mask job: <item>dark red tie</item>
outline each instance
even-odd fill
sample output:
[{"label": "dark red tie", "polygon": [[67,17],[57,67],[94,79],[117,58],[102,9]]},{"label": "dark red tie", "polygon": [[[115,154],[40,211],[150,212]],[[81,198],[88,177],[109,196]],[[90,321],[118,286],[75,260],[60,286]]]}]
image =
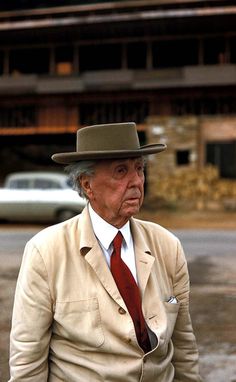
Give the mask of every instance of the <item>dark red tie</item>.
[{"label": "dark red tie", "polygon": [[141,307],[141,299],[139,289],[135,280],[131,272],[127,266],[121,258],[121,246],[123,239],[122,235],[119,231],[113,241],[114,249],[111,258],[111,271],[120,293],[133,320],[134,325],[137,339],[140,345],[146,354],[151,348],[147,330]]}]

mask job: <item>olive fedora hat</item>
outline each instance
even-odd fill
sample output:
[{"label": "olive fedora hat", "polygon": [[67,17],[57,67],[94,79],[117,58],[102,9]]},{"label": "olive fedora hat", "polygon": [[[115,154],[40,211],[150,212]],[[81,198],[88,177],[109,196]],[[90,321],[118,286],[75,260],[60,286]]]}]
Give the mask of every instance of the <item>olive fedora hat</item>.
[{"label": "olive fedora hat", "polygon": [[129,122],[125,123],[103,124],[84,127],[77,131],[77,140],[76,151],[73,152],[57,153],[52,156],[52,160],[58,163],[67,164],[83,160],[108,159],[129,158],[158,153],[166,149],[166,145],[158,143],[141,146],[139,140],[135,122]]}]

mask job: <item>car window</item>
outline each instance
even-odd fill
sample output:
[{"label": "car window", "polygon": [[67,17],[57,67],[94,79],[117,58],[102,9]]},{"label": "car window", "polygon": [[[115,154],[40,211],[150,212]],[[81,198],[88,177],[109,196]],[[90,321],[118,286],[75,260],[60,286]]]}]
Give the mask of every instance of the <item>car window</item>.
[{"label": "car window", "polygon": [[73,183],[71,179],[69,177],[66,181],[66,184],[65,182],[66,187],[71,188],[73,187]]},{"label": "car window", "polygon": [[59,182],[53,180],[47,179],[35,179],[34,182],[34,188],[37,189],[60,189],[62,188]]},{"label": "car window", "polygon": [[26,189],[30,188],[30,180],[26,179],[13,179],[9,181],[8,187],[12,189]]}]

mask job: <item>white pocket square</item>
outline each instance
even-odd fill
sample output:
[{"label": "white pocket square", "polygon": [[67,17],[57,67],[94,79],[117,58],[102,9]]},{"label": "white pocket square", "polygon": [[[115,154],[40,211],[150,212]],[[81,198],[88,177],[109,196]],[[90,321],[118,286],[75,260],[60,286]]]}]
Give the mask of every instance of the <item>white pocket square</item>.
[{"label": "white pocket square", "polygon": [[176,297],[174,296],[170,296],[170,298],[166,301],[169,303],[174,304],[178,303],[178,301]]}]

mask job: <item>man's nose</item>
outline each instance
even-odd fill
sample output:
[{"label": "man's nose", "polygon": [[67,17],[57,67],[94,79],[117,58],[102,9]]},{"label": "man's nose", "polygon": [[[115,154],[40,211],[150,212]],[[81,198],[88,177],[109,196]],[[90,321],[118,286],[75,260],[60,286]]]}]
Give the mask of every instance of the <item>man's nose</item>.
[{"label": "man's nose", "polygon": [[142,185],[144,181],[144,175],[139,172],[135,170],[131,172],[130,177],[130,181],[132,184],[133,185]]}]

